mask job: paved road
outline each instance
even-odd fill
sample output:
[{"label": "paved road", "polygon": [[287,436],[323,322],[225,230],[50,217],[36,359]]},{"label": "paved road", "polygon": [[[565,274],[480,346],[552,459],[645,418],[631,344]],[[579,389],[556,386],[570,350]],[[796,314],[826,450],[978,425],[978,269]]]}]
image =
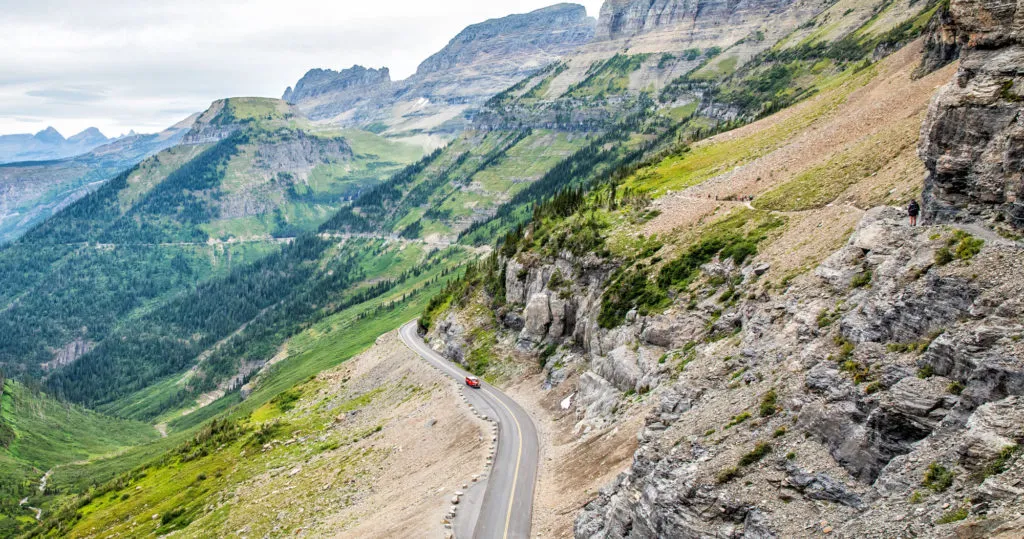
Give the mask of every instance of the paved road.
[{"label": "paved road", "polygon": [[[539,461],[539,447],[536,429],[530,417],[515,401],[489,384],[483,383],[479,390],[463,387],[468,400],[480,412],[496,420],[498,427],[497,449],[478,516],[459,515],[476,523],[470,527],[473,539],[527,539],[530,534],[535,483]],[[445,374],[463,383],[467,374],[456,365],[449,362],[428,347],[418,335],[416,323],[412,322],[401,328],[400,333],[406,345]],[[456,535],[460,531],[456,525]]]}]

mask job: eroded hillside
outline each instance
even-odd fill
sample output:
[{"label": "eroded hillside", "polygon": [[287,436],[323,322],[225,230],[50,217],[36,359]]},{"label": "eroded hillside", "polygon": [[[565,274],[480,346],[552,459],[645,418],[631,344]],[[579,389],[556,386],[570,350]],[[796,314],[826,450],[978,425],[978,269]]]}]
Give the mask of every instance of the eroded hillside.
[{"label": "eroded hillside", "polygon": [[[728,536],[732,537],[885,536],[1013,536],[1020,533],[1018,447],[1024,436],[1018,424],[1022,319],[1019,301],[1022,283],[1011,275],[1024,256],[1017,234],[1000,222],[908,227],[902,206],[921,191],[925,169],[916,154],[921,124],[936,90],[952,77],[952,67],[916,79],[922,46],[917,42],[876,65],[822,81],[815,97],[753,124],[674,151],[620,179],[586,191],[565,191],[537,208],[529,225],[507,237],[497,254],[433,302],[421,321],[435,348],[477,372],[514,384],[552,434],[540,498],[561,508],[537,515],[534,526],[558,536],[595,537]],[[627,445],[621,431],[643,421],[632,462],[607,448]],[[626,470],[609,483],[601,464]]]}]

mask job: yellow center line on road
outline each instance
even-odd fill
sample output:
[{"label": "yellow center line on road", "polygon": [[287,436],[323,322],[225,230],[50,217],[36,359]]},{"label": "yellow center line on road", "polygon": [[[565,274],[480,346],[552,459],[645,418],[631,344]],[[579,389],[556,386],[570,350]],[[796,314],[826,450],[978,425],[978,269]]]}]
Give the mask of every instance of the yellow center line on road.
[{"label": "yellow center line on road", "polygon": [[[487,394],[501,405],[509,414],[512,418],[515,425],[518,437],[518,447],[516,463],[514,471],[513,479],[503,535],[504,539],[508,539],[513,508],[519,472],[520,471],[523,448],[523,439],[521,426],[514,412],[497,396],[493,392],[486,388],[480,388]],[[434,351],[428,347],[415,341],[411,342],[404,334],[402,336],[407,345],[410,345],[424,356],[429,357]],[[440,361],[437,365],[459,377],[464,375],[446,362]]]},{"label": "yellow center line on road", "polygon": [[509,407],[499,398],[491,393],[492,397],[507,410],[515,423],[518,436],[518,448],[517,459],[512,483],[511,492],[503,537],[508,539],[511,518],[517,483],[520,467],[523,447],[522,438],[522,430],[518,421],[515,415]]}]

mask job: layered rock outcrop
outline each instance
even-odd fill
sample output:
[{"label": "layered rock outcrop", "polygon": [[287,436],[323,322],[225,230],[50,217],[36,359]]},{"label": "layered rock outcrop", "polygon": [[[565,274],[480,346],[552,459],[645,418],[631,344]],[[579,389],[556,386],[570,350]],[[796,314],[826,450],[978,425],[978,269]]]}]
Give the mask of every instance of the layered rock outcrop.
[{"label": "layered rock outcrop", "polygon": [[[908,229],[898,208],[877,208],[866,215],[846,247],[824,262],[812,277],[780,295],[751,293],[749,276],[739,285],[746,300],[720,313],[720,319],[736,318],[741,328],[734,346],[707,339],[714,325],[700,326],[684,338],[696,343],[681,375],[640,360],[657,397],[631,467],[587,506],[576,521],[577,538],[734,537],[805,537],[825,532],[847,537],[919,536],[1012,537],[1024,530],[1015,509],[1024,499],[1024,466],[1014,449],[1024,441],[1024,427],[1013,424],[1024,409],[1024,361],[1022,305],[1014,299],[1024,294],[1024,279],[1012,276],[1014,266],[1024,261],[1024,248],[978,229],[987,242],[976,258],[944,266],[935,263],[935,253],[946,243],[943,228]],[[671,323],[682,328],[709,315],[702,304],[694,310],[636,320],[640,327]],[[962,518],[954,511],[988,516],[982,523],[941,525]],[[635,357],[659,350],[658,345],[640,337]],[[843,275],[871,275],[870,287],[852,286]],[[592,352],[587,377],[600,378],[599,359]],[[733,268],[726,276],[740,281],[743,269]]]},{"label": "layered rock outcrop", "polygon": [[[1022,246],[977,225],[966,225],[959,233],[942,226],[909,228],[900,208],[882,207],[868,211],[847,243],[808,275],[778,293],[757,283],[769,268],[755,261],[739,267],[730,260],[706,263],[696,302],[651,316],[630,312],[624,324],[608,330],[598,324],[602,293],[614,268],[595,255],[536,258],[532,254],[509,260],[504,267],[506,304],[496,312],[498,344],[521,355],[556,350],[545,358],[546,385],[558,385],[576,371],[576,434],[582,437],[614,424],[622,402],[643,394],[652,404],[632,466],[588,505],[576,520],[576,538],[731,537],[802,537],[828,531],[847,537],[943,537],[949,533],[981,538],[1024,531],[1015,511],[1024,500],[1024,462],[1014,448],[1024,443],[1024,431],[1015,418],[1024,411],[1024,281],[1015,270],[1024,260]],[[434,346],[456,361],[464,361],[478,332],[476,323],[451,312],[431,337]],[[936,253],[969,235],[982,242],[980,252],[949,263]],[[733,283],[736,302],[722,304],[715,282]],[[957,528],[959,513],[986,516],[984,521]]]},{"label": "layered rock outcrop", "polygon": [[[900,208],[880,207],[867,212],[846,245],[781,293],[759,285],[760,276],[771,269],[755,261],[739,267],[729,260],[705,264],[698,302],[650,316],[629,312],[623,325],[607,330],[598,324],[602,293],[614,268],[595,255],[513,258],[504,265],[506,304],[495,312],[498,342],[506,354],[544,354],[548,387],[562,383],[575,371],[576,435],[583,437],[616,423],[617,411],[633,395],[648,395],[650,410],[632,466],[588,504],[576,521],[577,538],[733,537],[802,537],[829,531],[844,537],[944,537],[950,533],[979,538],[1024,532],[1015,509],[1024,503],[1024,461],[1015,448],[1024,444],[1024,429],[1016,419],[1024,410],[1024,280],[1015,269],[1024,261],[1024,247],[973,224],[957,233],[944,226],[908,228]],[[454,361],[466,361],[480,323],[451,312],[432,334],[432,344]],[[979,253],[948,263],[936,254],[966,233],[983,242]],[[714,282],[733,282],[735,302],[721,303]],[[959,527],[956,519],[960,513],[987,517]]]},{"label": "layered rock outcrop", "polygon": [[921,156],[929,170],[924,197],[926,218],[939,222],[946,222],[978,218],[1009,219],[1016,227],[1024,227],[1024,121],[1021,114],[1024,109],[1024,32],[1021,21],[1024,16],[1024,4],[1016,1],[955,0],[950,5],[952,28],[946,30],[963,44],[960,68],[954,81],[941,91],[932,106],[922,131]]},{"label": "layered rock outcrop", "polygon": [[716,27],[726,28],[738,22],[775,12],[793,3],[789,0],[748,1],[732,2],[720,0],[607,0],[601,9],[596,36],[598,40],[611,40],[628,38],[651,32],[678,29],[689,31],[698,28],[706,32]]},{"label": "layered rock outcrop", "polygon": [[421,63],[411,82],[436,73],[463,69],[475,65],[501,76],[505,76],[531,69],[529,64],[542,65],[549,63],[553,58],[567,54],[594,38],[596,22],[587,16],[585,7],[577,4],[559,4],[524,14],[517,14],[469,26],[448,43],[446,47]]}]

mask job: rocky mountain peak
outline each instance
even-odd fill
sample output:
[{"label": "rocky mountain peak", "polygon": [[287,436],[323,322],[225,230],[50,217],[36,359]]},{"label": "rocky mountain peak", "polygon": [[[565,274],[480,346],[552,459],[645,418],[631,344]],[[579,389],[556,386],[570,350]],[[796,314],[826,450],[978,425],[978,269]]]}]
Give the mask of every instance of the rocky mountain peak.
[{"label": "rocky mountain peak", "polygon": [[376,70],[357,66],[340,72],[320,69],[312,70],[284,94],[284,100],[296,106],[312,120],[329,120],[339,125],[353,126],[384,125],[391,134],[406,132],[456,132],[464,126],[466,110],[478,106],[531,73],[576,50],[593,39],[597,23],[581,5],[564,3],[527,13],[489,20],[469,26],[449,42],[447,46],[421,63],[416,73],[404,80],[392,82],[387,68]]},{"label": "rocky mountain peak", "polygon": [[373,91],[391,84],[390,70],[386,67],[378,69],[368,68],[358,65],[339,71],[327,69],[313,69],[307,72],[298,82],[294,88],[289,87],[285,92],[282,99],[288,102],[293,103],[331,93],[347,92]]},{"label": "rocky mountain peak", "polygon": [[47,127],[46,129],[39,132],[34,136],[35,139],[41,142],[52,144],[58,144],[64,142],[65,138],[53,127]]},{"label": "rocky mountain peak", "polygon": [[282,100],[268,98],[243,97],[215,100],[209,108],[197,117],[181,143],[186,144],[207,144],[219,142],[254,122],[263,122],[280,123],[294,116],[294,112],[289,104]]},{"label": "rocky mountain peak", "polygon": [[461,32],[443,49],[423,62],[417,70],[417,75],[422,76],[497,58],[505,58],[538,51],[555,56],[564,54],[588,42],[593,38],[596,24],[595,20],[587,16],[585,6],[565,3],[552,6],[524,14],[517,14],[472,25]]},{"label": "rocky mountain peak", "polygon": [[108,138],[98,129],[94,127],[90,127],[75,135],[67,139],[68,142],[84,144],[101,144],[107,142]]}]

